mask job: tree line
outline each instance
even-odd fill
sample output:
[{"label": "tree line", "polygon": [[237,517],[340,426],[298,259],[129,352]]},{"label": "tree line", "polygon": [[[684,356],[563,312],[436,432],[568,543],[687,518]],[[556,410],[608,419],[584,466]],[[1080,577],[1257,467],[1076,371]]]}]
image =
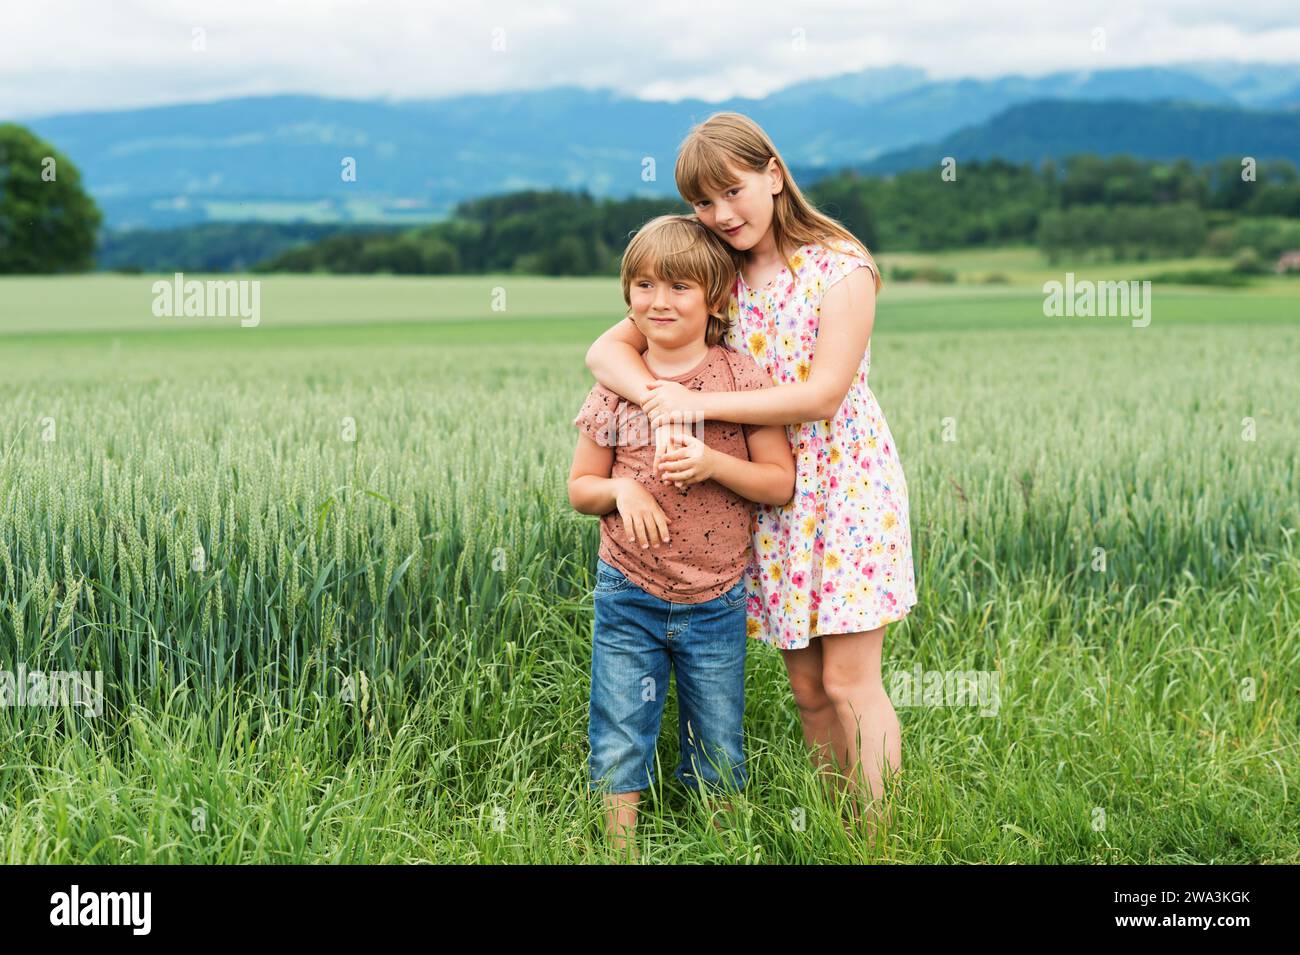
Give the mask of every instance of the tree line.
[{"label": "tree line", "polygon": [[[690,211],[679,199],[593,197],[584,191],[530,190],[460,202],[449,219],[416,227],[250,223],[210,223],[183,229],[98,236],[102,217],[70,160],[17,124],[0,124],[0,273],[79,271],[93,265],[124,270],[166,271],[170,269],[419,274],[507,272],[561,276],[617,273],[622,252],[634,231],[655,215]],[[1139,258],[1243,254],[1267,259],[1300,247],[1300,179],[1292,162],[1228,158],[1212,164],[1078,155],[1036,165],[994,159],[876,177],[845,170],[811,182],[805,192],[819,208],[842,222],[875,251],[928,251],[976,246],[1036,244],[1048,256]]]},{"label": "tree line", "polygon": [[[1037,244],[1053,261],[1062,255],[1137,258],[1231,253],[1247,244],[1269,257],[1300,244],[1300,188],[1295,166],[1285,160],[1247,168],[1234,158],[1198,167],[1186,159],[1170,163],[1126,157],[1082,155],[1038,166],[995,160],[959,165],[954,178],[943,178],[939,170],[914,170],[887,177],[866,177],[848,171],[819,179],[805,191],[813,203],[842,222],[875,251],[927,251],[976,246]],[[262,271],[391,272],[406,274],[513,272],[553,275],[615,274],[626,241],[637,227],[657,214],[690,211],[680,200],[592,198],[587,192],[524,191],[461,203],[449,219],[391,236],[341,235],[282,253],[257,267]]]}]

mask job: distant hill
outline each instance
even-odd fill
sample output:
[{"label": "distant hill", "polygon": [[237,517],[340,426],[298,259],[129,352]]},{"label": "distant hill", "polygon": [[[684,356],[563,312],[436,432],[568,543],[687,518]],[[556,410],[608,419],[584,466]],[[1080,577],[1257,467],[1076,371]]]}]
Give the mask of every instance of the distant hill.
[{"label": "distant hill", "polygon": [[96,253],[97,268],[104,270],[130,269],[151,272],[185,271],[214,272],[240,271],[294,249],[339,235],[367,233],[391,234],[402,227],[394,225],[366,225],[331,223],[210,222],[162,230],[141,229],[106,233]]},{"label": "distant hill", "polygon": [[1297,108],[1300,104],[1300,76],[1295,65],[1245,64],[1226,62],[1185,63],[1179,68],[1206,81],[1228,93],[1239,105],[1268,109]]},{"label": "distant hill", "polygon": [[[690,125],[723,108],[744,111],[766,126],[792,167],[812,173],[871,162],[910,146],[932,143],[1024,104],[1044,100],[1177,100],[1225,107],[1300,107],[1300,65],[1208,64],[1118,70],[1061,72],[1039,77],[933,80],[914,67],[890,67],[796,84],[756,100],[651,102],[571,87],[415,101],[353,101],[304,96],[269,96],[110,112],[82,113],[21,120],[76,161],[111,228],[164,227],[204,221],[413,222],[445,216],[460,200],[526,189],[584,189],[596,196],[672,196],[675,149]],[[345,183],[339,174],[344,156],[357,159],[357,181]],[[643,157],[656,160],[655,180],[642,180]],[[1095,151],[1114,151],[1103,127]]]},{"label": "distant hill", "polygon": [[1187,158],[1200,164],[1231,156],[1251,156],[1261,161],[1281,158],[1300,163],[1300,111],[1264,111],[1231,106],[1178,103],[1137,103],[1129,101],[1076,102],[1045,100],[1012,107],[984,122],[964,128],[934,143],[902,149],[856,167],[862,173],[876,175],[932,166],[937,169],[944,156],[964,160],[997,158],[1037,164],[1043,160],[1081,153],[1108,155],[1126,154],[1151,159]]}]

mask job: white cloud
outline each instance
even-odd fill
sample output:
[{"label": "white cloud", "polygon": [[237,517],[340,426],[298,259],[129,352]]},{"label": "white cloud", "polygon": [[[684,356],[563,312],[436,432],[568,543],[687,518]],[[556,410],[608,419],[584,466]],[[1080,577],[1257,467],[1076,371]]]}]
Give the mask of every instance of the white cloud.
[{"label": "white cloud", "polygon": [[[85,109],[118,108],[278,92],[298,92],[347,97],[425,97],[560,85],[609,88],[647,98],[760,96],[796,81],[899,63],[921,66],[937,77],[997,75],[1219,59],[1296,62],[1300,31],[1290,1],[1230,5],[1192,0],[1127,3],[1044,4],[1033,0],[988,0],[979,4],[753,0],[655,0],[617,5],[599,0],[504,0],[456,3],[403,0],[53,0],[26,4],[14,0],[0,30],[0,116],[18,117]],[[1093,29],[1106,31],[1106,51],[1092,50]],[[193,50],[194,29],[205,30],[206,50]],[[492,49],[496,29],[503,31],[505,50]],[[792,41],[803,30],[804,48]]]}]

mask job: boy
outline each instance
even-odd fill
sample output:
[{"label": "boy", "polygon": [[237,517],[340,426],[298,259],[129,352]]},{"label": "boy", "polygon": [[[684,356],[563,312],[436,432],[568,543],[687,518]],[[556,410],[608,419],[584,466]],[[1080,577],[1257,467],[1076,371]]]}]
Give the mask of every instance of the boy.
[{"label": "boy", "polygon": [[[653,784],[655,751],[670,670],[677,674],[682,762],[675,774],[685,786],[744,787],[743,729],[746,599],[744,574],[749,560],[753,502],[783,506],[794,494],[795,469],[785,427],[697,421],[693,433],[661,428],[652,441],[644,412],[598,384],[592,389],[574,422],[580,432],[568,485],[570,504],[581,513],[602,515],[595,604],[589,726],[591,790],[605,789],[606,830],[619,850],[634,834],[640,791]],[[720,345],[736,267],[730,253],[713,233],[691,216],[661,216],[646,224],[631,241],[622,260],[621,281],[630,316],[649,343],[644,359],[655,375],[696,390],[750,390],[773,385],[750,357]],[[655,472],[655,442],[676,453],[660,474]]]}]

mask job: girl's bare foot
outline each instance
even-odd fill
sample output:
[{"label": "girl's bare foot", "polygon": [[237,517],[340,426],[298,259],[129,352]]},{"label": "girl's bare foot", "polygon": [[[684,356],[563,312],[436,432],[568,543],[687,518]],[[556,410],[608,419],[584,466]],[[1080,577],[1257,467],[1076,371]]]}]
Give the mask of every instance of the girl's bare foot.
[{"label": "girl's bare foot", "polygon": [[852,800],[847,818],[841,817],[847,833],[852,837],[863,836],[868,847],[874,850],[882,848],[892,820],[892,813],[887,804],[883,804],[878,801],[872,801],[864,812],[859,811]]}]

